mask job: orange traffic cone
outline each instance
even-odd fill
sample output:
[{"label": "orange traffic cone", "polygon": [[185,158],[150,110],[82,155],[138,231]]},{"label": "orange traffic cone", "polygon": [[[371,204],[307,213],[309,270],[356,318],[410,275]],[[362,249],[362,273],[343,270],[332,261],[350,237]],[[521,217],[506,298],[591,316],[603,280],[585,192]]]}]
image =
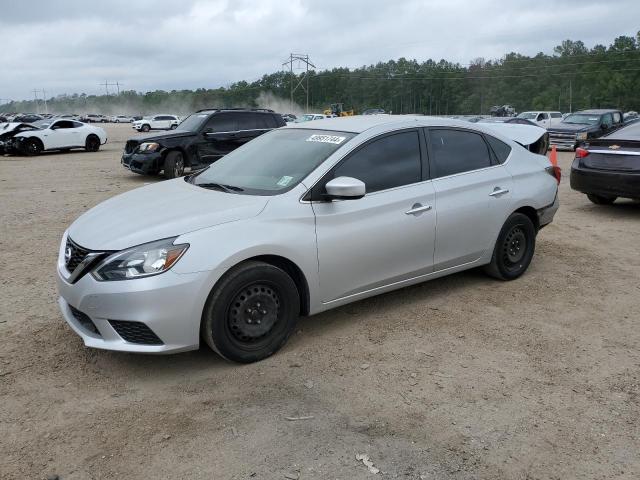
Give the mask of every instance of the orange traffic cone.
[{"label": "orange traffic cone", "polygon": [[551,149],[550,160],[551,164],[556,167],[558,166],[557,153],[556,145],[552,145]]}]

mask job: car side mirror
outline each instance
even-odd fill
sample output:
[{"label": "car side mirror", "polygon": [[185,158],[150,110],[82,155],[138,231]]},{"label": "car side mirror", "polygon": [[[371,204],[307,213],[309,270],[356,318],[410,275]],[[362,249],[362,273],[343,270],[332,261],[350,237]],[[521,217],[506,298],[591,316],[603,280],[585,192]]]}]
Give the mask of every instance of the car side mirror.
[{"label": "car side mirror", "polygon": [[343,200],[358,199],[364,197],[366,193],[366,186],[364,182],[355,178],[342,176],[344,177],[338,177],[331,180],[325,185],[327,196],[331,199],[339,199]]}]

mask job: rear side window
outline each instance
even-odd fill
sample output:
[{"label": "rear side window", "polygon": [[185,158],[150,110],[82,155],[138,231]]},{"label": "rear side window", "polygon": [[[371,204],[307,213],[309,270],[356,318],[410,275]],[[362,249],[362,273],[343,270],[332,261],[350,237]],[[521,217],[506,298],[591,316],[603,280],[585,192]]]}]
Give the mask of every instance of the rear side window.
[{"label": "rear side window", "polygon": [[251,130],[266,129],[270,128],[267,123],[267,115],[262,114],[258,113],[237,113],[236,116],[239,130]]},{"label": "rear side window", "polygon": [[234,114],[226,113],[222,113],[213,115],[208,121],[206,125],[205,129],[214,132],[229,132],[238,130],[238,123]]},{"label": "rear side window", "polygon": [[420,139],[417,131],[408,131],[387,136],[370,142],[350,156],[342,163],[335,168],[333,178],[343,176],[357,178],[365,183],[367,193],[388,189],[414,183],[421,181]]},{"label": "rear side window", "polygon": [[616,123],[620,123],[621,121],[621,117],[619,112],[615,112],[614,114],[613,112],[613,122]]},{"label": "rear side window", "polygon": [[562,118],[562,114],[559,112],[552,112],[551,114],[551,118]]},{"label": "rear side window", "polygon": [[433,156],[434,178],[485,168],[491,166],[491,159],[487,145],[480,134],[461,130],[439,129],[433,129],[429,132]]},{"label": "rear side window", "polygon": [[489,135],[484,135],[494,153],[499,163],[504,163],[508,157],[511,151],[511,147],[505,143]]}]

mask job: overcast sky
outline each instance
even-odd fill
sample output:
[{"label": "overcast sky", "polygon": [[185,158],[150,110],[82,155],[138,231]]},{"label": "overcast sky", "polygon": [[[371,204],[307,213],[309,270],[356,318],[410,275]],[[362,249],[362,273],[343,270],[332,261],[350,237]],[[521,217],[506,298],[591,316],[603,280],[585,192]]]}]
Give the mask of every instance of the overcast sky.
[{"label": "overcast sky", "polygon": [[101,0],[3,1],[0,11],[0,30],[3,40],[0,49],[0,101],[33,98],[33,89],[46,89],[48,97],[64,93],[104,94],[103,81],[120,82],[124,88],[141,91],[223,86],[238,80],[254,80],[263,74],[278,71],[290,52],[308,53],[317,67],[322,69],[340,66],[354,67],[402,57],[424,60],[441,58],[466,63],[477,57],[498,58],[511,50],[522,54],[549,53],[564,39],[583,40],[589,48],[598,43],[608,45],[618,35],[635,35],[640,28],[640,3],[636,0],[546,0],[526,1],[484,0],[207,0]]}]

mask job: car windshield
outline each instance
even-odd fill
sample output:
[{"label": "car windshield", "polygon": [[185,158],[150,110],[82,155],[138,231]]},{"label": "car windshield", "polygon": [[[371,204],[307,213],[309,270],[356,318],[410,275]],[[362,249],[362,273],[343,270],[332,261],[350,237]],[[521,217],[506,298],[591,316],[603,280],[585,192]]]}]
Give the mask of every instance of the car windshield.
[{"label": "car windshield", "polygon": [[200,174],[192,178],[192,183],[205,188],[212,188],[233,193],[256,195],[275,195],[293,188],[341,146],[353,137],[354,133],[305,129],[296,129],[289,128],[275,130],[260,136],[228,154],[214,163]]},{"label": "car windshield", "polygon": [[32,121],[32,125],[36,126],[42,129],[45,129],[49,127],[53,121],[50,119],[42,119],[44,120],[40,120],[33,122]]},{"label": "car windshield", "polygon": [[295,121],[298,123],[314,120],[314,114],[304,114]]},{"label": "car windshield", "polygon": [[532,120],[536,118],[537,114],[534,112],[523,112],[518,115],[517,114],[517,118],[522,118]]},{"label": "car windshield", "polygon": [[571,114],[564,119],[563,123],[577,124],[590,125],[598,125],[600,118],[598,115],[578,114]]},{"label": "car windshield", "polygon": [[189,116],[182,121],[178,126],[179,129],[182,130],[194,132],[198,131],[201,126],[205,122],[209,115],[201,113],[197,113]]}]

